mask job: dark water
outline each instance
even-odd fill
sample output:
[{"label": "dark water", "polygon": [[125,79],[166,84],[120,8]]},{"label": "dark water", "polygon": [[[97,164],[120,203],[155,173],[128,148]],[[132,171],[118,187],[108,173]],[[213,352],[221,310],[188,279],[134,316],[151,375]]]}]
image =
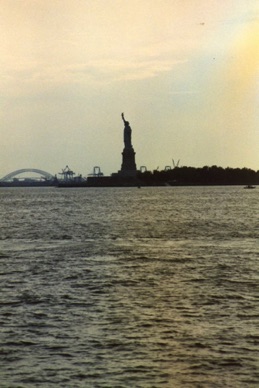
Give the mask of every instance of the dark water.
[{"label": "dark water", "polygon": [[0,351],[1,387],[188,387],[259,387],[259,218],[259,190],[244,190],[240,187],[189,188],[41,189],[0,189],[0,260],[1,266],[0,323],[1,345]]}]

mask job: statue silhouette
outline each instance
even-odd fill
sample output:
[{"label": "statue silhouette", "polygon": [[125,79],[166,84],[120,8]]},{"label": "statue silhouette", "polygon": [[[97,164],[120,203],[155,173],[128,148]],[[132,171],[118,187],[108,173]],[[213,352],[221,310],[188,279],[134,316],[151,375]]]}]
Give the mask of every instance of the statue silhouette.
[{"label": "statue silhouette", "polygon": [[124,145],[126,149],[132,149],[131,136],[132,131],[128,121],[126,121],[124,117],[124,113],[122,113],[121,115],[124,123]]}]

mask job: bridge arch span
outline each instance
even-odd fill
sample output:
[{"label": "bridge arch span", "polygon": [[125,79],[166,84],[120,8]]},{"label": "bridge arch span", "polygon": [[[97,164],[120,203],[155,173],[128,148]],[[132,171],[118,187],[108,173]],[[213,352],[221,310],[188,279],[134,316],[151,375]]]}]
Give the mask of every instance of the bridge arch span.
[{"label": "bridge arch span", "polygon": [[15,177],[16,176],[23,173],[28,172],[33,172],[45,177],[47,179],[54,179],[54,176],[51,174],[45,171],[38,169],[28,168],[24,168],[26,169],[20,169],[12,172],[8,174],[2,178],[1,177],[0,181],[8,181]]}]

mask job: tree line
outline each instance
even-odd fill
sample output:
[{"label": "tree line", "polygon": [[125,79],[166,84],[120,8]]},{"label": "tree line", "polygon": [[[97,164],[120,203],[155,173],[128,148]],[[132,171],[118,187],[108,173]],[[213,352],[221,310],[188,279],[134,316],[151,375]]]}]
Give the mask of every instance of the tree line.
[{"label": "tree line", "polygon": [[206,166],[199,168],[183,166],[184,167],[176,167],[172,169],[167,169],[159,171],[158,170],[150,171],[138,172],[138,178],[146,185],[259,185],[259,172],[248,168],[229,168],[231,167],[224,168],[213,165],[212,167]]}]

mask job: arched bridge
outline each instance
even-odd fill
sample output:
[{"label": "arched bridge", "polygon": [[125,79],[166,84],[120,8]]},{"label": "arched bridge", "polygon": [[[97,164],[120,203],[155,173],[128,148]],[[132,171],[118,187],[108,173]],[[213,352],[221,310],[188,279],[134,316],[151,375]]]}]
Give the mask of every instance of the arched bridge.
[{"label": "arched bridge", "polygon": [[42,170],[36,169],[26,168],[28,169],[20,169],[12,172],[8,174],[2,178],[1,177],[0,181],[8,181],[15,177],[16,176],[23,173],[28,172],[33,172],[39,174],[47,179],[54,179],[54,176],[51,174],[47,172]]}]

